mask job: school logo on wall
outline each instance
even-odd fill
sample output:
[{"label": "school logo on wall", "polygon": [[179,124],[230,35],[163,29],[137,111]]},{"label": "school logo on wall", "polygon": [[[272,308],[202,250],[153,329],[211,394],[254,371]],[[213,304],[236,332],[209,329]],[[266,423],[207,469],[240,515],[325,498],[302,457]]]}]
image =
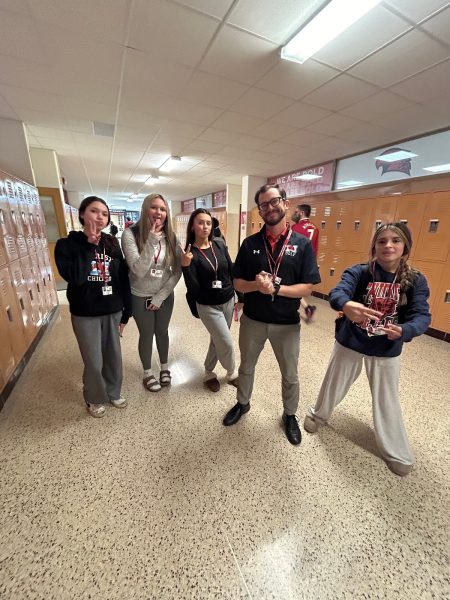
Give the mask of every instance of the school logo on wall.
[{"label": "school logo on wall", "polygon": [[[388,172],[401,172],[410,176],[412,167],[411,158],[401,158],[398,160],[385,160],[378,158],[375,163],[375,166],[377,170],[381,168],[381,176]],[[396,153],[401,153],[408,154],[410,151],[397,147],[393,147],[395,148],[390,148],[381,153],[380,156],[387,155],[393,155]]]}]

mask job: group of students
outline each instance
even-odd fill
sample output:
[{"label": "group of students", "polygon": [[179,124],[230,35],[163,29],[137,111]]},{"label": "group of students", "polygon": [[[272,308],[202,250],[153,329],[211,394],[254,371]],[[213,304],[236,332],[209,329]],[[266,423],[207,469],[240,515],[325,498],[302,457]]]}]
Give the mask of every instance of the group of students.
[{"label": "group of students", "polygon": [[[218,392],[221,384],[215,370],[219,362],[226,372],[226,382],[237,388],[237,402],[222,419],[225,426],[234,425],[249,411],[257,362],[267,340],[271,343],[281,373],[282,421],[288,442],[298,446],[302,439],[296,415],[299,401],[300,299],[309,296],[320,278],[311,237],[292,229],[287,221],[288,199],[279,185],[267,184],[257,191],[254,199],[265,225],[260,231],[244,240],[233,265],[222,236],[215,237],[212,217],[207,209],[197,209],[190,215],[184,249],[178,242],[172,228],[168,204],[161,194],[151,194],[144,199],[139,220],[122,234],[122,249],[117,239],[103,231],[110,221],[109,206],[100,198],[93,196],[83,199],[78,215],[84,229],[58,241],[55,250],[56,267],[68,284],[67,292],[73,327],[84,365],[83,392],[87,409],[92,416],[103,417],[108,404],[121,409],[128,403],[121,395],[122,373],[120,337],[130,317],[134,318],[139,331],[139,353],[143,368],[143,385],[151,393],[171,384],[169,364],[169,326],[174,304],[174,288],[183,274],[193,310],[210,334],[210,343],[204,363],[204,385],[212,392]],[[305,431],[313,433],[330,419],[333,410],[359,375],[364,361],[372,393],[374,427],[380,453],[391,471],[402,476],[410,472],[415,460],[406,435],[399,400],[399,357],[404,343],[425,332],[429,325],[428,286],[425,277],[407,263],[412,243],[409,229],[402,223],[386,223],[377,228],[371,242],[369,262],[345,269],[341,281],[330,293],[330,304],[338,313],[334,349],[314,408],[309,409],[304,422]],[[235,306],[243,309],[239,331],[240,366],[237,372],[230,327]],[[160,368],[152,360],[154,338],[157,346]]]}]

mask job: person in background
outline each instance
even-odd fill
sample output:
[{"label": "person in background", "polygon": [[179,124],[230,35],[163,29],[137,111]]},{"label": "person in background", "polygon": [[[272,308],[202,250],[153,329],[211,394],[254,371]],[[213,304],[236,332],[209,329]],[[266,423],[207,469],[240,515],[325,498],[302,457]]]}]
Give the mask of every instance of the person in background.
[{"label": "person in background", "polygon": [[[319,230],[309,219],[311,212],[311,206],[307,204],[302,204],[297,206],[292,216],[293,223],[292,230],[310,239],[315,256],[317,257],[319,236]],[[308,323],[310,322],[316,309],[316,305],[310,305],[306,298],[302,296],[301,301],[301,305],[305,311],[306,321]]]},{"label": "person in background", "polygon": [[379,226],[371,240],[369,264],[358,264],[344,271],[341,281],[330,293],[330,303],[332,308],[343,313],[336,321],[336,341],[316,404],[305,417],[304,428],[310,433],[316,432],[319,426],[327,423],[335,407],[343,400],[351,386],[360,374],[364,362],[371,390],[375,435],[382,457],[391,471],[400,476],[407,475],[411,470],[415,460],[407,438],[399,400],[399,383],[400,357],[404,343],[426,332],[431,320],[428,303],[429,291],[426,278],[407,263],[412,245],[412,237],[406,225],[399,222],[390,222]]},{"label": "person in background", "polygon": [[122,376],[122,361],[119,337],[128,321],[131,311],[130,290],[126,266],[118,241],[112,236],[101,231],[111,222],[109,208],[103,199],[93,196],[84,199],[79,208],[79,219],[84,231],[71,231],[68,237],[57,240],[55,251],[55,261],[60,274],[68,283],[67,293],[73,329],[79,346],[84,365],[83,380],[83,395],[89,413],[94,417],[103,417],[105,413],[105,405],[110,403],[117,408],[124,408],[128,402],[121,396]]},{"label": "person in background", "polygon": [[301,441],[301,434],[296,417],[299,400],[298,366],[300,345],[300,319],[298,311],[301,297],[311,293],[313,285],[321,281],[310,241],[290,228],[285,215],[289,205],[285,191],[277,185],[267,183],[256,192],[255,201],[265,225],[259,232],[246,238],[240,247],[233,271],[235,289],[245,294],[244,313],[241,319],[239,338],[241,357],[238,380],[237,403],[228,411],[223,421],[225,426],[235,425],[244,413],[249,412],[256,365],[266,341],[270,342],[282,375],[281,390],[283,405],[282,421],[288,441],[297,446]]},{"label": "person in background", "polygon": [[114,237],[116,237],[118,233],[118,227],[113,223],[111,223],[110,228],[110,234]]},{"label": "person in background", "polygon": [[212,217],[213,237],[216,238],[222,238],[226,245],[226,241],[224,236],[220,229],[219,222],[217,218],[216,217]]},{"label": "person in background", "polygon": [[[122,246],[129,269],[132,298],[132,313],[139,331],[139,341],[138,348],[143,370],[143,385],[149,392],[157,392],[163,387],[171,384],[171,374],[168,363],[169,343],[168,329],[174,306],[174,289],[181,276],[181,253],[172,227],[169,206],[161,194],[153,193],[144,198],[139,219],[136,224],[124,231],[122,235]],[[160,373],[152,368],[152,354],[154,337],[155,339],[160,361]]]},{"label": "person in background", "polygon": [[127,229],[133,225],[133,221],[132,221],[131,217],[127,216],[125,222],[124,229]]},{"label": "person in background", "polygon": [[200,208],[191,213],[187,227],[186,244],[181,261],[183,274],[187,289],[195,300],[199,317],[210,335],[210,342],[204,365],[205,369],[204,380],[205,385],[211,392],[218,392],[220,388],[220,383],[214,370],[218,361],[226,371],[226,379],[229,384],[236,386],[237,382],[237,373],[235,369],[235,355],[230,330],[235,302],[235,294],[232,282],[232,262],[224,242],[221,238],[213,238],[213,227],[211,215],[208,210]]}]

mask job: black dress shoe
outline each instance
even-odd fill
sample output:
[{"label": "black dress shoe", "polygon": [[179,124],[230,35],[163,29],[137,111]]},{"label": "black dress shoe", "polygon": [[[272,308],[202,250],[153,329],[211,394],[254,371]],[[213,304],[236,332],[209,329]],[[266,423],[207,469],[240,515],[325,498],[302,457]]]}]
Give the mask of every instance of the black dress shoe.
[{"label": "black dress shoe", "polygon": [[282,419],[284,424],[286,436],[289,442],[294,445],[299,445],[301,442],[301,434],[297,419],[295,415],[284,415],[283,413]]},{"label": "black dress shoe", "polygon": [[231,408],[225,416],[222,423],[226,426],[230,426],[236,424],[240,419],[243,414],[247,413],[250,409],[250,403],[243,405],[238,402]]}]

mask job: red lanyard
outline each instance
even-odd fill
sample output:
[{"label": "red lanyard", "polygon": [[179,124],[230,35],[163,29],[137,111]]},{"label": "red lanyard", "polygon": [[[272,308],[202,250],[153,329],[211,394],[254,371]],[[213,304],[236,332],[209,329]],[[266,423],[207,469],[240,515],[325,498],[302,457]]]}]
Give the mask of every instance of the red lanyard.
[{"label": "red lanyard", "polygon": [[276,278],[285,252],[286,246],[288,245],[292,232],[291,228],[289,231],[285,239],[282,247],[276,259],[274,259],[269,251],[266,239],[264,235],[263,238],[264,243],[267,257],[269,265],[269,271],[274,278]]},{"label": "red lanyard", "polygon": [[159,246],[157,254],[154,255],[154,262],[156,266],[158,262],[158,261],[161,251],[161,241],[159,240],[158,244]]},{"label": "red lanyard", "polygon": [[218,260],[214,251],[212,242],[211,241],[210,248],[215,260],[215,267],[203,250],[199,248],[197,248],[198,250],[202,255],[208,262],[215,273],[215,277],[217,280],[218,264]]}]

